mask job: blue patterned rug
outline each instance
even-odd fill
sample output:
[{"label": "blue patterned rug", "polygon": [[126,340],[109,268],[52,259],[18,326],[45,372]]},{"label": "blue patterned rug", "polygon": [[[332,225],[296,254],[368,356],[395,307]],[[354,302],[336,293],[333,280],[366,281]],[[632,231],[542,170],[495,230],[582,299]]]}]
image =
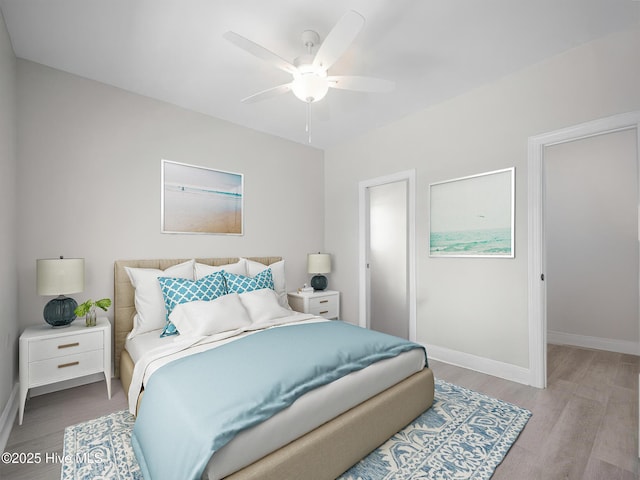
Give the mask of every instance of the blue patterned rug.
[{"label": "blue patterned rug", "polygon": [[[434,405],[401,431],[341,476],[339,480],[386,480],[417,479],[444,480],[489,479],[521,432],[531,415],[529,411],[513,405],[455,385],[437,380]],[[128,412],[122,411],[66,428],[64,438],[64,458],[76,460],[63,463],[61,480],[143,480],[129,441],[134,419]]]}]

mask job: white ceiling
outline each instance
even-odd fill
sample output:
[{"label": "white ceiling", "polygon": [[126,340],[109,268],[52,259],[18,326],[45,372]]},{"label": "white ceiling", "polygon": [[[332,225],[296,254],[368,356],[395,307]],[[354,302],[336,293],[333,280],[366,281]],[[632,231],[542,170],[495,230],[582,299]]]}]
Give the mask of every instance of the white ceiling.
[{"label": "white ceiling", "polygon": [[289,0],[0,0],[0,6],[17,56],[297,142],[307,143],[305,128],[306,105],[290,93],[255,104],[241,104],[239,99],[290,80],[290,75],[244,52],[221,37],[226,30],[233,30],[291,61],[304,51],[300,38],[302,30],[314,29],[324,38],[338,19],[350,8],[359,12],[367,19],[364,29],[329,73],[373,76],[396,81],[396,91],[383,94],[369,94],[331,89],[326,98],[312,107],[312,145],[322,149],[469,90],[601,36],[639,25],[640,1],[631,0]]}]

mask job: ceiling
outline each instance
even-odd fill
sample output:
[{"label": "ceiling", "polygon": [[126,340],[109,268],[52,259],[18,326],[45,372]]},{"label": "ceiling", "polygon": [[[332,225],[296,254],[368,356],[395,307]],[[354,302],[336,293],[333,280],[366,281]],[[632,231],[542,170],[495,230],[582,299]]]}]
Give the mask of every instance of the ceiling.
[{"label": "ceiling", "polygon": [[309,142],[305,131],[306,105],[290,93],[257,103],[243,104],[239,100],[259,91],[291,81],[290,75],[232,45],[221,36],[230,29],[291,61],[304,52],[300,37],[303,30],[314,29],[323,39],[342,15],[352,8],[367,18],[363,30],[329,73],[372,76],[396,81],[396,89],[390,93],[364,93],[331,89],[325,99],[311,106],[312,146],[323,149],[489,82],[606,34],[639,26],[640,0],[445,0],[266,0],[0,0],[0,5],[16,56],[300,143]]}]

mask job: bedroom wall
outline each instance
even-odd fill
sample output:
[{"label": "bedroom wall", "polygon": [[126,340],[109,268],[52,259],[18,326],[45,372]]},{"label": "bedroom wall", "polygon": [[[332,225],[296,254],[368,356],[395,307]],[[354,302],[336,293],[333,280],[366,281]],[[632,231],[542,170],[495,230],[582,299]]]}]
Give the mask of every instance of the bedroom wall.
[{"label": "bedroom wall", "polygon": [[[286,258],[288,288],[293,289],[306,281],[306,253],[323,249],[323,202],[306,202],[323,196],[323,155],[321,151],[255,131],[24,60],[18,60],[19,162],[18,177],[18,267],[20,328],[42,323],[42,309],[50,297],[39,297],[35,291],[35,260],[44,257],[85,257],[85,292],[73,296],[80,301],[89,298],[113,297],[113,262],[117,259],[280,255]],[[160,162],[164,159],[244,174],[244,236],[160,234]]]},{"label": "bedroom wall", "polygon": [[9,432],[4,428],[6,422],[10,428],[13,418],[4,418],[3,413],[9,414],[11,394],[17,375],[17,350],[18,322],[17,293],[17,242],[16,189],[17,147],[16,112],[16,60],[3,18],[0,11],[0,172],[0,240],[0,317],[0,451],[4,446]]},{"label": "bedroom wall", "polygon": [[[332,287],[342,291],[342,311],[344,318],[352,322],[358,322],[358,181],[413,168],[417,170],[417,340],[432,346],[431,355],[473,367],[475,360],[488,360],[493,370],[503,367],[514,378],[526,379],[528,370],[527,264],[527,141],[530,136],[587,121],[640,108],[640,28],[608,36],[579,47],[478,89],[395,122],[325,152],[326,178],[326,250],[335,255]],[[428,258],[429,184],[434,182],[516,166],[516,225],[515,259],[478,259]]]}]

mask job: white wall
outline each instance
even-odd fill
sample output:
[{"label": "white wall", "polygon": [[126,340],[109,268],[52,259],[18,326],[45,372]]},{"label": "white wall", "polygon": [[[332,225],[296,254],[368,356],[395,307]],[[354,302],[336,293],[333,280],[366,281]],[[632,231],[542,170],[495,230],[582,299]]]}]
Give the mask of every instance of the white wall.
[{"label": "white wall", "polygon": [[[640,29],[612,35],[577,48],[449,101],[422,111],[326,151],[326,250],[334,255],[333,288],[341,290],[342,312],[345,319],[355,323],[358,318],[358,234],[358,181],[413,168],[417,168],[417,340],[447,351],[478,357],[523,370],[528,368],[527,271],[527,140],[530,136],[590,120],[640,108]],[[430,183],[503,168],[516,166],[516,259],[466,259],[428,258],[428,196]]]},{"label": "white wall", "polygon": [[638,195],[637,130],[633,129],[550,146],[544,151],[545,193],[546,277],[547,291],[547,322],[549,334],[568,334],[615,340],[622,344],[639,337],[638,290]]},{"label": "white wall", "polygon": [[[85,258],[86,277],[84,293],[73,296],[79,301],[89,298],[113,297],[113,263],[116,259],[281,255],[287,260],[287,279],[291,289],[306,281],[306,253],[323,250],[324,206],[320,200],[323,194],[323,155],[321,151],[261,133],[24,60],[18,60],[18,98],[19,164],[18,168],[19,302],[20,326],[43,323],[42,310],[49,297],[39,297],[35,291],[35,262],[37,258],[64,256]],[[243,173],[245,181],[244,200],[244,236],[193,235],[160,234],[160,163],[162,158],[185,163]]]},{"label": "white wall", "polygon": [[[16,184],[17,152],[16,107],[16,61],[3,18],[0,11],[0,182],[0,352],[0,416],[8,402],[17,376],[17,335],[18,329],[17,284],[17,247]],[[3,446],[2,437],[2,420],[0,417],[0,450]],[[6,420],[12,423],[12,418]]]}]

